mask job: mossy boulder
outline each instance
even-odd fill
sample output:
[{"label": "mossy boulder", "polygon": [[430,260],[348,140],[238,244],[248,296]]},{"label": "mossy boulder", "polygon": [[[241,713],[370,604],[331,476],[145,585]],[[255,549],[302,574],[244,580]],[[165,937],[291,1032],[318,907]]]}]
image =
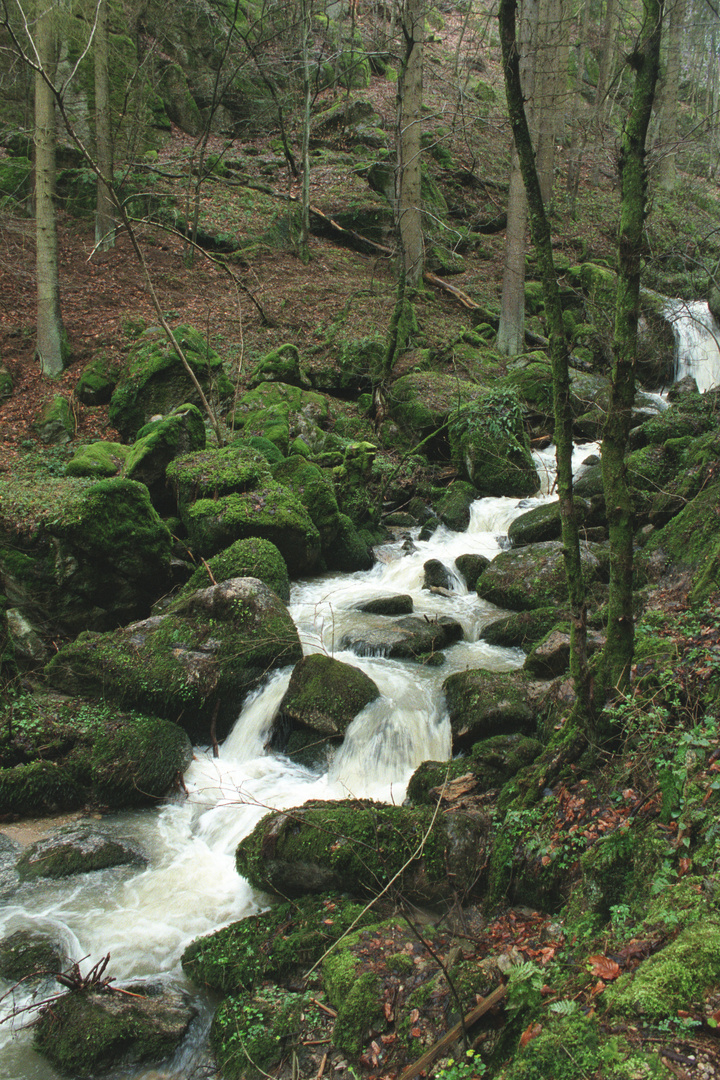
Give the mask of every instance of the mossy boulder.
[{"label": "mossy boulder", "polygon": [[437,805],[438,799],[458,797],[467,798],[481,795],[490,790],[499,788],[521,769],[532,763],[542,750],[542,745],[537,739],[526,737],[517,732],[484,739],[474,744],[469,753],[448,763],[428,761],[422,763],[412,776],[407,789],[407,797],[413,805]]},{"label": "mossy boulder", "polygon": [[262,382],[256,388],[245,393],[238,399],[234,414],[234,422],[237,429],[242,429],[245,438],[252,436],[265,438],[272,442],[287,456],[290,443],[297,437],[301,437],[311,449],[322,448],[315,445],[324,443],[324,429],[329,422],[330,414],[328,402],[321,394],[281,382]]},{"label": "mossy boulder", "polygon": [[300,897],[292,902],[284,902],[262,913],[231,924],[191,943],[182,955],[182,965],[186,975],[195,983],[226,994],[247,990],[268,980],[282,985],[294,981],[323,956],[327,949],[344,934],[358,918],[360,926],[370,923],[373,917],[363,910],[363,906],[338,895],[331,894],[321,898],[313,896]]},{"label": "mossy boulder", "polygon": [[505,387],[514,392],[534,421],[551,428],[554,422],[553,385],[550,358],[543,352],[533,352],[509,362],[507,368],[507,375],[499,381],[499,386]]},{"label": "mossy boulder", "polygon": [[533,731],[537,725],[541,689],[520,672],[495,672],[478,669],[471,669],[451,674],[443,684],[455,751],[467,749],[475,743],[496,735]]},{"label": "mossy boulder", "polygon": [[104,441],[100,441],[79,447],[65,467],[66,476],[77,477],[110,478],[120,474],[131,447],[125,444]]},{"label": "mossy boulder", "polygon": [[123,473],[128,478],[146,484],[156,504],[164,501],[162,497],[166,493],[165,483],[167,466],[179,455],[205,449],[206,431],[202,413],[195,405],[185,403],[161,419],[151,421],[139,430],[124,464]]},{"label": "mossy boulder", "polygon": [[177,598],[188,596],[197,590],[208,587],[213,581],[218,584],[231,578],[242,577],[250,577],[257,578],[266,584],[285,603],[289,602],[290,590],[287,566],[276,546],[269,541],[258,537],[251,537],[246,539],[238,540],[229,547],[198,567],[192,576],[179,593]]},{"label": "mossy boulder", "polygon": [[428,436],[445,426],[451,413],[461,404],[475,400],[478,395],[478,387],[473,383],[439,372],[412,372],[393,382],[388,397],[388,410],[393,419],[416,441]]},{"label": "mossy boulder", "polygon": [[370,546],[347,514],[340,513],[338,519],[339,525],[338,532],[331,546],[324,553],[325,564],[329,570],[351,573],[371,569],[375,560]]},{"label": "mossy boulder", "polygon": [[464,580],[469,591],[475,590],[478,579],[490,563],[490,559],[485,556],[474,553],[469,553],[457,557],[455,561],[455,568]]},{"label": "mossy boulder", "polygon": [[507,647],[519,647],[528,650],[549,632],[563,616],[563,611],[556,606],[539,608],[517,613],[495,620],[482,628],[480,635],[481,639],[494,646]]},{"label": "mossy boulder", "polygon": [[[292,491],[272,478],[269,464],[261,452],[236,442],[227,448],[180,456],[169,466],[167,476],[175,490],[179,510],[190,539],[192,549],[205,559],[229,547],[238,540],[256,537],[268,540],[278,548],[292,574],[301,574],[313,568],[320,557],[320,535],[308,512]],[[327,523],[321,512],[332,502],[332,494],[321,475],[317,479],[313,473],[309,483],[318,496],[315,501],[318,515]],[[305,464],[300,458],[299,468],[293,467],[290,472],[301,473]]]},{"label": "mossy boulder", "polygon": [[[109,418],[125,439],[132,438],[155,414],[166,415],[183,403],[201,405],[200,397],[185,367],[159,326],[148,328],[135,342],[129,354],[126,368],[122,373],[110,401]],[[174,334],[188,362],[209,400],[222,399],[232,393],[232,385],[224,372],[222,359],[210,346],[205,336],[191,327],[182,325],[176,328]]]},{"label": "mossy boulder", "polygon": [[46,668],[47,680],[55,687],[74,694],[103,697],[129,707],[146,709],[158,715],[179,722],[195,741],[208,741],[211,721],[216,720],[218,737],[223,737],[234,723],[247,692],[257,687],[269,670],[297,662],[302,654],[297,631],[285,606],[266,584],[254,578],[234,578],[175,601],[164,613],[107,634],[82,633],[75,641],[63,647]]},{"label": "mossy boulder", "polygon": [[463,637],[463,626],[456,620],[448,616],[429,621],[408,615],[393,622],[378,620],[374,625],[369,619],[345,633],[339,644],[339,649],[348,649],[362,656],[383,655],[389,657],[430,662],[440,651]]},{"label": "mossy boulder", "polygon": [[294,344],[285,344],[265,355],[258,363],[250,374],[249,387],[252,389],[264,382],[278,382],[299,387],[307,390],[311,385],[309,377],[302,369],[299,350]]},{"label": "mossy boulder", "polygon": [[706,918],[682,930],[676,939],[641,964],[637,971],[622,975],[608,991],[606,1001],[613,1013],[640,1017],[650,1020],[659,1020],[701,1004],[707,991],[717,986],[720,963],[720,921],[715,917]]},{"label": "mossy boulder", "polygon": [[[559,501],[540,505],[526,512],[513,520],[508,529],[508,537],[513,547],[517,548],[532,544],[559,539],[561,535],[561,523]],[[575,497],[574,504],[579,523],[581,524],[590,516],[590,504],[586,501]]]},{"label": "mossy boulder", "polygon": [[331,548],[340,530],[339,509],[332,482],[327,473],[299,456],[293,455],[272,468],[274,479],[290,490],[306,509],[319,533],[323,552]]},{"label": "mossy boulder", "polygon": [[[567,602],[567,587],[562,543],[558,541],[549,541],[499,553],[480,577],[477,587],[478,595],[502,608],[521,611]],[[587,585],[603,576],[603,565],[592,544],[582,543],[580,551],[582,575]]]},{"label": "mossy boulder", "polygon": [[70,442],[75,432],[75,421],[70,404],[66,398],[57,393],[42,408],[39,418],[32,424],[43,444],[60,444]]},{"label": "mossy boulder", "polygon": [[465,481],[453,481],[448,487],[433,500],[434,509],[443,524],[455,531],[466,531],[470,521],[470,508],[472,504],[479,496],[475,486]]},{"label": "mossy boulder", "polygon": [[379,698],[380,692],[373,680],[358,668],[317,652],[303,658],[294,668],[288,689],[281,703],[273,737],[273,745],[284,747],[294,730],[305,731],[324,738],[340,739],[355,716],[371,702]]},{"label": "mossy boulder", "polygon": [[95,406],[107,404],[110,400],[118,379],[117,369],[106,354],[101,353],[83,368],[75,387],[75,395],[81,403],[87,406]]},{"label": "mossy boulder", "polygon": [[0,481],[0,583],[5,594],[15,606],[32,611],[49,625],[71,632],[87,627],[104,629],[145,615],[156,598],[166,592],[171,580],[171,536],[153,507],[146,486],[124,479],[100,480],[54,477],[32,462],[20,461],[10,479]]},{"label": "mossy boulder", "polygon": [[23,853],[17,867],[21,881],[31,881],[40,878],[58,879],[119,866],[145,867],[147,860],[136,847],[116,838],[104,835],[93,826],[74,826],[63,829],[52,836],[31,844]]},{"label": "mossy boulder", "polygon": [[453,408],[449,421],[449,436],[453,458],[466,479],[471,482],[479,494],[485,496],[528,496],[539,490],[540,482],[530,451],[529,440],[525,430],[523,412],[518,398],[511,390],[491,390],[468,404]]},{"label": "mossy boulder", "polygon": [[[570,661],[570,636],[569,627],[555,627],[536,644],[530,652],[523,666],[523,670],[532,678],[543,679],[551,679],[563,674],[568,670]],[[588,657],[594,655],[604,646],[605,636],[597,631],[588,631],[586,640]]]},{"label": "mossy boulder", "polygon": [[671,569],[689,571],[692,576],[691,602],[701,602],[713,594],[720,586],[720,526],[716,509],[720,498],[720,483],[711,483],[661,529],[652,535],[642,555],[642,563],[654,559],[663,562],[665,570]]},{"label": "mossy boulder", "polygon": [[132,994],[122,994],[112,990],[69,993],[52,1002],[41,1014],[34,1028],[34,1047],[62,1072],[85,1080],[123,1065],[128,1066],[164,1060],[171,1057],[188,1030],[196,1011],[180,993],[168,990],[154,994],[151,987],[128,987]]},{"label": "mossy boulder", "polygon": [[395,616],[411,614],[413,610],[413,598],[408,594],[394,594],[365,601],[357,605],[357,610],[370,614],[390,616]]},{"label": "mossy boulder", "polygon": [[89,804],[121,808],[152,804],[168,793],[192,760],[192,747],[184,730],[167,720],[114,708],[111,704],[45,693],[23,695],[0,711],[0,813],[25,816],[79,808]]},{"label": "mossy boulder", "polygon": [[23,981],[37,982],[62,971],[68,965],[68,960],[60,944],[44,933],[25,929],[21,929],[0,940],[0,978],[12,983]]},{"label": "mossy boulder", "polygon": [[[241,843],[236,852],[237,869],[254,887],[289,897],[337,891],[356,896],[373,896],[402,869],[395,885],[399,894],[414,903],[443,907],[453,902],[453,896],[481,895],[489,822],[483,814],[459,812],[438,817],[430,830],[433,809],[426,807],[415,809],[358,801],[309,803],[297,809],[268,814]],[[424,836],[424,846],[415,859],[410,859],[419,849]]]}]

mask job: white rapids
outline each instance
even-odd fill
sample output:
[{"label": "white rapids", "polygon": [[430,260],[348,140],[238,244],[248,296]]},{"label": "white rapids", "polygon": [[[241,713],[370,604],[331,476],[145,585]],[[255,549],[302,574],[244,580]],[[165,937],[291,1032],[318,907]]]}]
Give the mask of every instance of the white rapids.
[{"label": "white rapids", "polygon": [[676,343],[676,363],[675,378],[677,382],[688,375],[694,378],[701,393],[720,385],[720,330],[705,301],[685,301],[677,299],[668,301],[665,307],[665,314],[673,329]]},{"label": "white rapids", "polygon": [[[531,499],[491,498],[474,503],[468,530],[459,534],[442,527],[427,541],[414,540],[408,553],[401,539],[379,548],[377,564],[368,572],[325,576],[294,585],[290,606],[306,653],[322,651],[361,668],[377,683],[382,695],[355,718],[340,749],[323,770],[313,772],[265,749],[265,740],[288,684],[291,669],[274,673],[246,704],[217,758],[199,747],[185,778],[188,794],[157,809],[104,817],[101,828],[138,842],[148,859],[147,869],[119,868],[60,881],[22,885],[0,909],[0,938],[22,928],[50,928],[74,959],[82,958],[85,971],[110,952],[110,971],[117,981],[157,979],[189,989],[179,965],[183,950],[193,938],[259,910],[267,903],[235,871],[234,848],[269,809],[297,806],[312,798],[324,800],[352,796],[401,803],[411,774],[424,759],[446,760],[451,752],[450,728],[442,693],[442,682],[451,672],[472,666],[501,671],[521,667],[525,655],[519,650],[490,647],[478,638],[483,625],[497,617],[498,609],[469,592],[456,571],[450,597],[422,590],[424,562],[437,557],[451,570],[460,554],[479,553],[491,558],[503,548],[509,523],[526,510],[553,498],[554,450],[535,455],[544,488]],[[362,600],[409,592],[418,616],[452,615],[462,623],[465,639],[446,650],[446,663],[437,669],[377,656],[363,657],[337,648],[346,627],[372,617],[354,610]],[[55,1071],[33,1051],[20,1019],[0,1026],[0,1080],[57,1080]],[[161,1075],[168,1080],[188,1076],[193,1069],[187,1046]],[[0,1005],[6,1012],[27,1000],[19,989]],[[576,464],[597,451],[597,444],[587,444],[577,449]],[[210,1010],[205,1006],[196,1042],[200,1043]],[[138,1071],[124,1074],[138,1079],[156,1074]]]}]

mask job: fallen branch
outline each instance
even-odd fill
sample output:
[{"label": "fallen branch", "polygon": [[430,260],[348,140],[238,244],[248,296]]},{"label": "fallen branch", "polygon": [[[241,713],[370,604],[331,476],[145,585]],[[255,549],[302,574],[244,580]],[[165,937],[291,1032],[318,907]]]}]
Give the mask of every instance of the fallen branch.
[{"label": "fallen branch", "polygon": [[491,994],[476,1006],[465,1016],[464,1020],[458,1023],[401,1074],[400,1080],[411,1080],[421,1072],[427,1069],[441,1053],[461,1036],[463,1029],[470,1026],[497,1004],[506,996],[507,990],[506,985],[500,985]]}]

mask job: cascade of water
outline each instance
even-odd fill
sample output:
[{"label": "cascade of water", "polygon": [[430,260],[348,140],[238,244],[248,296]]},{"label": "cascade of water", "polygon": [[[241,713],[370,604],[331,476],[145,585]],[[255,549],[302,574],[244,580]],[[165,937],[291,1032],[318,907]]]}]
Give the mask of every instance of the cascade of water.
[{"label": "cascade of water", "polygon": [[[183,981],[179,963],[184,948],[191,939],[256,911],[263,901],[235,871],[233,851],[269,808],[284,809],[314,799],[365,797],[401,803],[410,775],[422,760],[447,758],[451,751],[450,727],[443,704],[442,683],[451,672],[473,666],[506,671],[521,666],[525,655],[519,650],[494,648],[479,640],[481,626],[497,616],[497,609],[470,593],[452,564],[460,554],[477,553],[493,558],[504,545],[509,524],[522,512],[549,499],[554,486],[554,447],[534,457],[544,484],[540,494],[530,499],[492,498],[473,503],[468,531],[459,534],[441,526],[429,540],[399,540],[380,549],[378,563],[369,571],[346,575],[329,575],[293,585],[290,607],[306,653],[323,651],[362,669],[376,682],[381,696],[352,721],[340,750],[322,772],[313,772],[263,748],[288,683],[291,671],[276,672],[248,702],[217,758],[199,748],[185,779],[189,795],[157,810],[115,815],[105,823],[120,836],[136,840],[149,857],[144,871],[122,868],[81,876],[72,883],[50,882],[22,885],[11,904],[0,911],[0,937],[22,927],[51,926],[74,958],[87,957],[86,968],[110,951],[112,974],[120,981],[158,975],[174,983]],[[438,669],[378,656],[361,656],[338,648],[344,634],[361,620],[370,626],[380,618],[356,610],[362,601],[401,592],[412,595],[415,616],[431,618],[450,614],[462,623],[465,639],[447,649],[445,665]],[[54,1070],[30,1051],[26,1034],[15,1042],[7,1025],[0,1028],[0,1080],[56,1080]],[[440,559],[452,574],[449,596],[423,590],[423,566],[428,559]],[[188,1075],[184,1059],[164,1073],[168,1078]],[[588,443],[577,451],[577,466],[598,448]]]},{"label": "cascade of water", "polygon": [[705,301],[669,300],[665,308],[665,314],[672,326],[676,343],[676,364],[675,379],[679,380],[689,375],[695,379],[700,392],[704,392],[720,384],[720,330]]}]

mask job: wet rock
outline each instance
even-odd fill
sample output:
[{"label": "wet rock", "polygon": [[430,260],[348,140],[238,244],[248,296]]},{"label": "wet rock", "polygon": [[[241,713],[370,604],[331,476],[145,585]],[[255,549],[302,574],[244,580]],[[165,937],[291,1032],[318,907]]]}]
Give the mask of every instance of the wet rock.
[{"label": "wet rock", "polygon": [[472,805],[472,800],[490,790],[499,788],[522,768],[531,763],[541,753],[542,745],[538,740],[515,733],[481,740],[473,745],[469,753],[450,762],[423,762],[415,772],[408,785],[407,797],[413,805],[436,805],[439,798],[446,804],[467,807]]},{"label": "wet rock", "polygon": [[0,940],[0,978],[14,983],[23,980],[38,981],[60,972],[68,965],[68,958],[58,943],[44,933],[22,929]]},{"label": "wet rock", "polygon": [[[567,603],[567,587],[562,543],[558,541],[549,541],[499,553],[479,579],[477,590],[480,597],[504,608],[521,611],[556,604]],[[601,561],[591,545],[582,542],[580,550],[582,573],[587,585],[600,579],[603,571]]]},{"label": "wet rock", "polygon": [[340,643],[340,649],[349,649],[362,656],[382,655],[393,658],[422,659],[463,638],[463,628],[457,620],[445,616],[435,619],[421,619],[410,616],[377,627],[361,626],[345,634]]},{"label": "wet rock", "polygon": [[324,557],[328,569],[349,573],[371,569],[375,561],[372,549],[360,533],[349,516],[343,513],[339,513],[339,531],[330,549],[325,552]]},{"label": "wet rock", "polygon": [[455,567],[464,579],[469,592],[476,588],[477,580],[484,571],[486,567],[490,565],[490,559],[485,556],[478,554],[470,553],[459,556],[455,561]]},{"label": "wet rock", "polygon": [[540,480],[532,458],[521,403],[514,391],[504,388],[476,395],[475,400],[465,405],[456,405],[450,417],[449,438],[453,459],[462,475],[472,483],[479,496],[530,496],[540,489]]},{"label": "wet rock", "polygon": [[[508,537],[513,547],[517,548],[530,544],[559,539],[561,535],[561,523],[559,502],[555,502],[536,507],[521,515],[512,522],[508,529]],[[590,516],[590,505],[587,501],[575,498],[575,507],[579,523],[583,523]]]},{"label": "wet rock", "polygon": [[133,845],[103,833],[91,824],[90,826],[71,826],[48,838],[36,842],[26,849],[16,865],[21,881],[30,881],[39,878],[64,878],[72,875],[126,865],[141,867],[147,864],[145,856]]},{"label": "wet rock", "polygon": [[425,562],[423,566],[424,574],[423,584],[422,588],[430,590],[436,588],[451,591],[452,579],[450,572],[440,560],[432,559]]},{"label": "wet rock", "polygon": [[467,530],[470,520],[470,506],[478,497],[478,493],[472,484],[461,480],[452,482],[442,496],[435,503],[434,508],[442,523],[452,530],[460,532]]},{"label": "wet rock", "polygon": [[159,993],[142,986],[127,987],[131,994],[124,994],[114,990],[75,992],[63,996],[42,1013],[35,1028],[34,1047],[60,1070],[83,1080],[119,1067],[163,1060],[171,1056],[186,1034],[197,1011],[182,994],[169,990]]},{"label": "wet rock", "polygon": [[[524,670],[529,676],[540,679],[551,679],[563,674],[568,670],[570,659],[570,634],[560,629],[555,629],[536,645],[527,658],[524,665]],[[605,636],[597,632],[589,631],[587,637],[587,651],[589,656],[595,654],[604,646]]]},{"label": "wet rock", "polygon": [[[434,813],[432,807],[408,808],[354,800],[338,802],[310,803],[290,811],[268,814],[238,846],[236,857],[237,871],[255,887],[288,897],[337,891],[356,896],[374,895],[402,869],[396,884],[399,893],[410,902],[440,907],[452,903],[453,897],[481,896],[484,885],[484,870],[490,822],[483,813],[456,812],[438,816],[432,829],[428,828]],[[409,858],[417,851],[424,836],[426,844],[415,860]]]},{"label": "wet rock", "polygon": [[446,679],[443,685],[451,726],[454,751],[467,749],[477,742],[495,735],[533,731],[537,724],[539,702],[545,689],[543,684],[534,683],[521,672],[498,673],[477,669],[454,673]]},{"label": "wet rock", "polygon": [[303,656],[298,634],[286,607],[266,584],[254,578],[234,578],[177,600],[164,613],[104,635],[85,633],[59,651],[45,670],[50,684],[66,692],[108,699],[127,707],[145,709],[159,716],[178,721],[194,740],[208,741],[211,724],[215,718],[218,737],[222,739],[236,719],[246,694],[257,686],[270,670],[296,662]]},{"label": "wet rock", "polygon": [[16,868],[17,862],[22,849],[20,845],[0,832],[0,900],[11,896],[17,890],[19,879]]},{"label": "wet rock", "polygon": [[206,565],[200,566],[178,594],[177,599],[189,596],[194,592],[211,584],[213,578],[216,585],[235,577],[251,577],[259,579],[275,592],[284,603],[289,602],[290,590],[287,566],[278,549],[269,541],[256,537],[252,537],[237,541],[222,552],[208,560]]},{"label": "wet rock", "polygon": [[413,610],[413,600],[409,594],[395,594],[366,601],[358,605],[357,610],[370,614],[393,616],[411,614]]},{"label": "wet rock", "polygon": [[491,645],[505,647],[521,647],[527,650],[536,642],[543,638],[563,617],[567,617],[559,607],[555,605],[522,612],[518,612],[487,624],[480,633],[480,638]]},{"label": "wet rock", "polygon": [[48,658],[48,650],[45,645],[39,631],[23,613],[18,608],[8,608],[5,615],[9,636],[16,658],[26,663],[42,665]]},{"label": "wet rock", "polygon": [[304,730],[316,736],[341,738],[356,715],[367,705],[379,697],[380,693],[375,683],[361,669],[318,653],[304,657],[294,668],[288,689],[281,703],[271,741],[274,747],[285,750],[291,733],[297,729]]},{"label": "wet rock", "polygon": [[159,420],[152,420],[141,428],[124,462],[123,473],[128,478],[145,484],[150,491],[153,503],[159,509],[174,512],[174,505],[166,486],[166,470],[171,461],[181,454],[203,450],[206,443],[206,431],[202,413],[195,405],[183,404]]}]

